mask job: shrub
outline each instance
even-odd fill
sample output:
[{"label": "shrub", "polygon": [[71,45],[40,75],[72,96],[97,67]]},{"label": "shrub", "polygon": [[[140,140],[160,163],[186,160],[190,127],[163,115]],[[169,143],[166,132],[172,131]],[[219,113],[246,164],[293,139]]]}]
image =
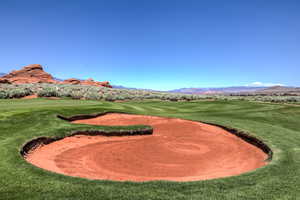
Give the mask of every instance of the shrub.
[{"label": "shrub", "polygon": [[103,99],[103,97],[102,93],[94,91],[88,91],[88,92],[84,94],[83,98],[89,100],[99,100]]},{"label": "shrub", "polygon": [[5,99],[9,98],[9,95],[7,91],[2,90],[1,92],[0,90],[0,99]]},{"label": "shrub", "polygon": [[56,87],[46,87],[44,88],[43,88],[37,92],[37,95],[40,97],[59,97],[59,95],[58,91]]},{"label": "shrub", "polygon": [[8,97],[9,98],[19,98],[27,96],[32,94],[31,90],[27,88],[13,88],[15,89],[11,89],[7,91]]}]

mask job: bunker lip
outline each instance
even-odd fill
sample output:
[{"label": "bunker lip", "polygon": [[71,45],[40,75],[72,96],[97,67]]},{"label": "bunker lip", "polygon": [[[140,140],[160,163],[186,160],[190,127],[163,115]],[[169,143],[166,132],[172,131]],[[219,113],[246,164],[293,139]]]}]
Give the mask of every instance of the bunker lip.
[{"label": "bunker lip", "polygon": [[153,126],[153,134],[149,128],[141,132],[129,133],[122,132],[123,137],[115,137],[118,133],[113,136],[109,133],[104,134],[97,131],[81,131],[70,134],[74,137],[58,138],[51,138],[43,137],[34,139],[23,146],[21,153],[27,161],[41,168],[71,176],[93,179],[124,181],[148,181],[157,180],[180,181],[191,181],[211,179],[237,175],[254,170],[263,166],[272,159],[272,150],[264,143],[256,138],[238,130],[218,125],[174,118],[106,112],[92,115],[78,115],[69,117],[57,116],[60,118],[75,123],[102,125],[130,125],[143,124]]},{"label": "bunker lip", "polygon": [[146,127],[141,129],[125,130],[115,130],[111,131],[97,130],[88,130],[74,131],[70,132],[67,136],[63,137],[38,137],[31,140],[25,143],[21,149],[20,153],[24,158],[34,150],[42,146],[50,144],[68,137],[81,136],[85,135],[86,136],[105,136],[110,137],[117,136],[121,137],[122,136],[127,136],[146,135],[150,135],[154,132],[153,131],[152,127]]}]

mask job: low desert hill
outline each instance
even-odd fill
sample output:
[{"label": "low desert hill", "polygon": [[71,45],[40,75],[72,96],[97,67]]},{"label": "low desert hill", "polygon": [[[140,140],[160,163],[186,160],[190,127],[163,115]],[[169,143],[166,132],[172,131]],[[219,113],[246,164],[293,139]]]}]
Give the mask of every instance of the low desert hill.
[{"label": "low desert hill", "polygon": [[[227,94],[231,93],[248,92],[252,92],[256,91],[267,88],[265,87],[256,87],[240,86],[236,86],[234,87],[230,87],[210,88],[183,88],[166,91],[160,91],[163,92],[175,93],[190,94]],[[127,87],[119,85],[113,85],[113,88],[121,89],[138,90],[157,91],[159,91],[160,90],[155,90],[139,88],[135,88]]]},{"label": "low desert hill", "polygon": [[238,96],[257,96],[255,95],[264,96],[300,96],[300,89],[299,87],[295,87],[277,86],[271,86],[273,87],[269,87],[255,91],[250,92],[246,92],[232,93],[229,95]]},{"label": "low desert hill", "polygon": [[257,87],[241,86],[238,86],[234,87],[229,87],[211,88],[182,88],[168,91],[171,92],[177,93],[192,94],[218,94],[229,93],[248,92],[252,92],[257,91],[263,89],[265,89],[265,87]]},{"label": "low desert hill", "polygon": [[278,86],[274,86],[272,87],[268,87],[268,88],[257,91],[256,93],[261,94],[266,94],[271,95],[275,94],[282,95],[300,95],[300,87],[290,87]]}]

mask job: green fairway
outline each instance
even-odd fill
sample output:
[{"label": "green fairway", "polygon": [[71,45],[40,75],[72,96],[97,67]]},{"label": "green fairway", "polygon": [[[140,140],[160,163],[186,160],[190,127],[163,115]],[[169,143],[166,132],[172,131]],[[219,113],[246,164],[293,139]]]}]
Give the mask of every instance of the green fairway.
[{"label": "green fairway", "polygon": [[[183,102],[149,101],[114,103],[101,101],[31,99],[33,100],[0,100],[0,199],[68,199],[72,200],[81,199],[121,199],[128,200],[159,199],[216,200],[236,200],[250,199],[265,200],[271,199],[286,200],[293,200],[300,199],[300,106],[242,101],[213,101]],[[178,182],[158,181],[139,183],[129,182],[95,181],[56,174],[33,166],[25,161],[20,154],[20,150],[23,144],[32,139],[41,136],[57,136],[61,137],[73,131],[95,129],[103,130],[134,129],[138,126],[128,127],[107,127],[72,124],[57,118],[58,114],[66,116],[104,112],[111,111],[174,117],[213,123],[235,128],[246,132],[264,141],[274,152],[273,160],[265,167],[237,176],[226,178],[203,181],[187,182]]]}]

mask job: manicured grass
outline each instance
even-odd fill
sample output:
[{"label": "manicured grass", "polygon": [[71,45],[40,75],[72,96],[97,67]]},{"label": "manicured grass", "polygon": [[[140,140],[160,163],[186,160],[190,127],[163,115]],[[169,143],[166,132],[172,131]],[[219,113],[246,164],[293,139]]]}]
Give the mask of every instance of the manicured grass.
[{"label": "manicured grass", "polygon": [[[75,199],[126,199],[131,200],[154,199],[186,199],[190,200],[197,199],[213,200],[218,199],[224,200],[245,199],[256,199],[263,200],[270,199],[291,200],[300,199],[300,107],[287,105],[271,104],[264,104],[255,102],[239,101],[164,102],[156,101],[113,103],[96,101],[62,100],[34,99],[30,100],[0,100],[0,199]],[[236,128],[250,133],[266,142],[274,151],[273,161],[267,166],[239,176],[205,181],[187,182],[174,182],[160,181],[139,183],[104,181],[94,181],[57,174],[40,169],[26,162],[19,154],[20,149],[25,142],[33,138],[41,136],[63,136],[74,130],[94,129],[95,126],[72,124],[56,118],[57,114],[69,116],[77,114],[96,113],[106,111],[117,111],[133,113],[175,117],[210,122]],[[96,129],[110,130],[123,129],[133,129],[137,127],[104,127],[98,126]]]}]

